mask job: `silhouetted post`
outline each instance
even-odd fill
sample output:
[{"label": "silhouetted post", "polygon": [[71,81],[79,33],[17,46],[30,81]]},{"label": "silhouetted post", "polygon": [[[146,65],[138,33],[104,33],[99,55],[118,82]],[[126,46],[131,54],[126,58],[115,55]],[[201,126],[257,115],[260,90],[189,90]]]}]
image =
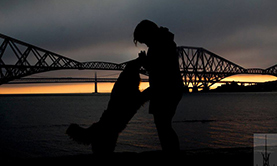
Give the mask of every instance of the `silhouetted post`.
[{"label": "silhouetted post", "polygon": [[95,93],[98,93],[97,84],[97,72],[95,72]]}]

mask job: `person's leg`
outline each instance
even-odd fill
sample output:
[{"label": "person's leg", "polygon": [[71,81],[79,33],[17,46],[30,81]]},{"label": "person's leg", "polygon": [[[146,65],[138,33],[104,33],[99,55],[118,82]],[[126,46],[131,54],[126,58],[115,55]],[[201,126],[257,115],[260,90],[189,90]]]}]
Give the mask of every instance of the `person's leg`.
[{"label": "person's leg", "polygon": [[162,114],[154,114],[154,121],[156,125],[157,130],[161,145],[163,151],[168,152],[176,152],[180,151],[179,142],[178,136],[172,127],[172,119],[174,115]]}]

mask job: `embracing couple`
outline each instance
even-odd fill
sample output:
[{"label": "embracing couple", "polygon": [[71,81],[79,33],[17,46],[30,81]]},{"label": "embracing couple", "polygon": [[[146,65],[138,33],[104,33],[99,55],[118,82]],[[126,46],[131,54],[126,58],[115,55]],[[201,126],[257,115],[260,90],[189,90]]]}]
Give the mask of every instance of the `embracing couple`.
[{"label": "embracing couple", "polygon": [[[172,120],[179,102],[182,96],[183,90],[183,82],[180,74],[177,49],[174,40],[174,35],[166,28],[157,26],[155,23],[148,20],[142,20],[136,27],[134,33],[134,42],[135,44],[139,43],[147,45],[148,49],[147,54],[143,51],[139,53],[139,57],[136,59],[128,62],[125,68],[114,85],[107,108],[102,115],[99,121],[93,124],[89,128],[85,129],[76,124],[71,124],[67,130],[67,134],[77,142],[85,144],[90,144],[94,153],[108,153],[114,151],[119,133],[123,130],[142,104],[149,100],[149,113],[153,115],[161,145],[163,151],[168,152],[177,152],[180,150],[178,137],[172,126]],[[139,89],[140,78],[139,71],[142,66],[149,74],[149,83],[150,87],[140,93]]]}]

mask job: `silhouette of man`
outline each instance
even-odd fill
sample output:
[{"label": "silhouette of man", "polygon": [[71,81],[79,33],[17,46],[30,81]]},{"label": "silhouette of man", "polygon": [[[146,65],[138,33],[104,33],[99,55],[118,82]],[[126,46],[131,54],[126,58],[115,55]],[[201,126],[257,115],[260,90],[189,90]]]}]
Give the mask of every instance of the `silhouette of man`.
[{"label": "silhouette of man", "polygon": [[143,63],[143,67],[149,72],[150,98],[149,113],[153,114],[154,120],[157,130],[161,145],[163,151],[168,152],[177,152],[180,150],[178,137],[176,133],[172,127],[172,119],[175,114],[177,106],[182,96],[183,82],[180,73],[178,60],[178,56],[176,48],[176,44],[174,41],[174,36],[168,29],[163,27],[159,27],[154,23],[148,20],[142,20],[136,27],[134,33],[134,42],[137,46],[137,42],[147,45],[148,49],[147,54],[144,52],[139,53],[140,58]]}]

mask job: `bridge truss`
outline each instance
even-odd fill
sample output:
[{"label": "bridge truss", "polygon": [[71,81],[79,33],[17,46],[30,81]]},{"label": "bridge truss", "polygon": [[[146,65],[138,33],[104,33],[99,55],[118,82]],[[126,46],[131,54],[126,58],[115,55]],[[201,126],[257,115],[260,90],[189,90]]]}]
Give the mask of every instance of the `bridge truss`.
[{"label": "bridge truss", "polygon": [[195,87],[204,89],[208,88],[214,84],[214,83],[218,82],[224,78],[228,77],[232,75],[241,74],[265,74],[277,76],[277,65],[271,67],[266,69],[262,69],[256,68],[246,69],[207,50],[203,48],[197,47],[189,47],[182,46],[178,47],[179,59],[180,70],[184,81],[184,84],[189,87]]},{"label": "bridge truss", "polygon": [[[44,72],[55,70],[73,69],[77,69],[81,70],[85,69],[94,70],[123,70],[125,67],[127,62],[119,64],[108,62],[79,62],[52,52],[7,36],[0,34],[0,85],[11,81],[17,79],[34,74]],[[180,70],[185,85],[189,87],[207,88],[226,77],[237,74],[265,74],[277,76],[277,65],[271,67],[266,69],[246,69],[215,54],[203,48],[197,47],[187,47],[181,46],[178,47]],[[146,71],[141,67],[141,74],[148,75]]]}]

